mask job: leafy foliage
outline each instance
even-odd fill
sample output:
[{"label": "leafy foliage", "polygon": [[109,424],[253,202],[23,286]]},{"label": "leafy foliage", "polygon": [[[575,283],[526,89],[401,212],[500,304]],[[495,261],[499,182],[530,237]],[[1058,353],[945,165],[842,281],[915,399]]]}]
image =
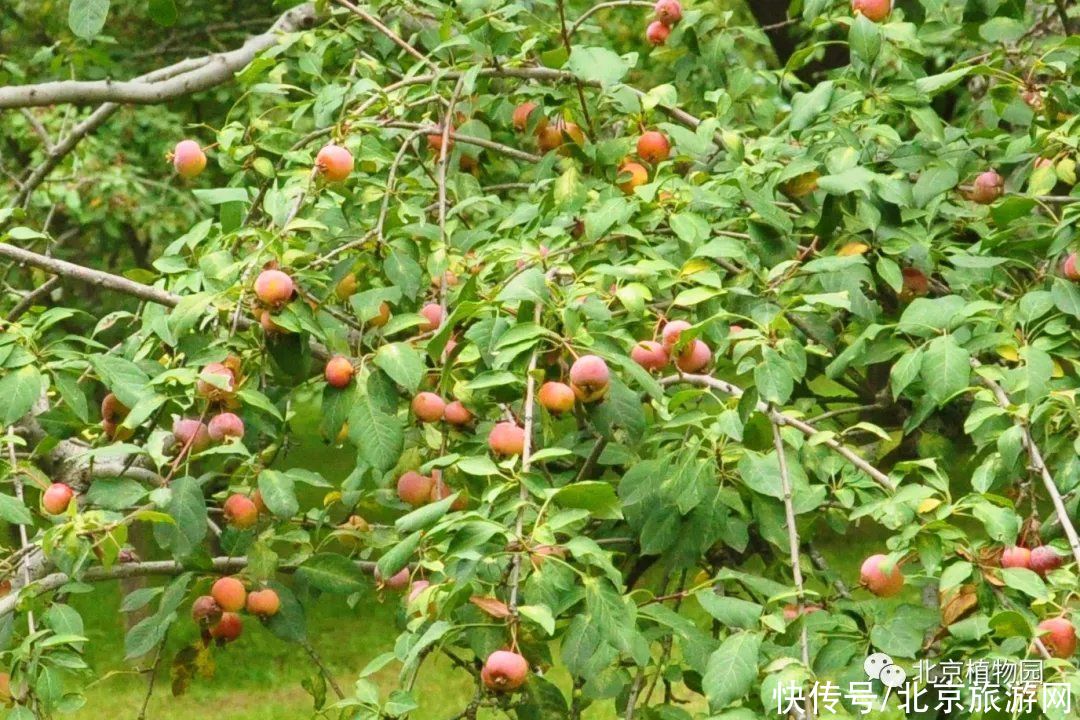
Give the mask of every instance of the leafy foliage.
[{"label": "leafy foliage", "polygon": [[[110,45],[140,16],[158,56],[187,51],[183,37],[239,40],[275,20],[209,6],[182,18],[171,0],[121,7],[106,0],[71,0],[65,22],[41,20],[71,55],[22,37],[3,61],[5,115],[0,254],[6,261],[0,358],[0,520],[13,528],[0,565],[0,661],[9,675],[15,719],[74,710],[94,672],[81,657],[88,635],[66,596],[115,577],[170,576],[164,588],[134,588],[123,609],[142,613],[125,638],[128,659],[153,654],[221,574],[274,591],[281,607],[260,617],[266,629],[314,657],[304,618],[321,596],[402,592],[398,644],[343,687],[324,674],[304,683],[322,714],[359,718],[403,717],[423,704],[412,681],[440,653],[476,679],[477,696],[457,717],[499,710],[513,717],[742,718],[774,713],[777,685],[859,679],[866,654],[882,651],[900,660],[1032,655],[1041,620],[1072,612],[1080,557],[1077,416],[1080,303],[1076,251],[1079,43],[1066,4],[902,0],[882,23],[827,0],[792,3],[790,21],[759,27],[740,11],[705,2],[687,4],[664,46],[644,41],[653,10],[636,2],[316,3],[239,72],[166,107],[124,107],[79,138],[71,127],[101,110],[39,104],[19,87],[51,77],[136,77],[145,58]],[[233,621],[211,614],[200,642],[169,659],[176,693],[209,671]],[[356,458],[344,481],[288,463],[289,445],[315,439]],[[580,357],[601,357],[608,377],[574,383],[577,400],[567,413],[543,401],[543,383],[568,382]],[[855,575],[852,552],[901,567],[903,590],[876,598]],[[484,660],[503,648],[522,654],[531,669],[523,686],[498,689]],[[184,178],[161,160],[185,136],[209,159],[206,170]],[[1002,568],[1003,546],[1052,546],[1063,563]],[[670,157],[648,164],[635,145],[644,130],[659,130],[671,144]],[[340,182],[318,152],[329,143],[347,149],[352,164]],[[77,502],[52,513],[44,493],[53,482],[73,487]],[[325,364],[341,354],[355,370],[346,383],[326,383]],[[401,687],[382,694],[371,675],[396,662]],[[640,340],[663,343],[663,368],[640,361]],[[18,2],[9,11],[28,27],[41,8]],[[285,271],[292,287],[263,285],[265,270]],[[423,391],[465,414],[412,402]],[[1075,687],[1072,662],[1047,665]],[[252,610],[242,631],[260,632]]]}]

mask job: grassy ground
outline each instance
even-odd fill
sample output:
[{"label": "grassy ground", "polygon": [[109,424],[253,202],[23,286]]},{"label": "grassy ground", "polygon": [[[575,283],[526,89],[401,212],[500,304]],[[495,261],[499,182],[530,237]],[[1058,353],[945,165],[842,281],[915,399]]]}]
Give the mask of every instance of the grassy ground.
[{"label": "grassy ground", "polygon": [[[214,650],[215,669],[212,678],[197,677],[184,695],[172,697],[168,665],[163,663],[146,717],[168,719],[213,717],[217,720],[291,720],[312,715],[312,699],[299,683],[317,669],[299,646],[283,642],[246,617],[245,632],[236,643]],[[87,645],[87,658],[103,678],[87,690],[87,705],[73,716],[79,720],[103,720],[117,717],[117,708],[122,709],[121,715],[134,717],[146,692],[145,680],[133,674],[122,660],[123,619],[119,610],[119,588],[102,586],[94,594],[72,602],[84,617],[91,642]],[[368,661],[391,648],[399,631],[395,624],[396,596],[381,603],[374,600],[354,610],[338,598],[323,597],[309,620],[310,640],[347,694],[358,673]],[[472,693],[471,679],[434,656],[427,662],[418,682],[418,696],[425,701],[417,720],[444,718],[466,705]],[[197,638],[193,625],[181,619],[170,639],[168,658]],[[397,686],[396,669],[391,665],[376,677],[386,691]]]}]

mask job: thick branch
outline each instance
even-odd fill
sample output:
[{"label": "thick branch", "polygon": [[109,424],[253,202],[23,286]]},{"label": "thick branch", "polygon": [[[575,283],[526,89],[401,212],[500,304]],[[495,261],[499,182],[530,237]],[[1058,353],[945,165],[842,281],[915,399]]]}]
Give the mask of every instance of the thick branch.
[{"label": "thick branch", "polygon": [[[0,88],[0,109],[52,105],[64,103],[84,104],[107,103],[156,104],[204,90],[228,81],[260,52],[274,45],[280,32],[289,32],[312,26],[316,17],[313,3],[306,3],[284,13],[266,33],[249,38],[240,48],[224,53],[209,56],[201,66],[163,80],[149,81],[138,79],[127,81],[60,81]],[[192,60],[184,60],[179,64],[191,64]]]},{"label": "thick branch", "polygon": [[[822,443],[865,473],[886,490],[895,491],[895,485],[887,475],[870,464],[865,460],[833,438],[828,438]],[[742,389],[730,383],[707,375],[681,374],[660,379],[661,385],[669,385],[681,382],[712,388],[736,398],[741,397],[743,393]],[[756,409],[766,415],[773,423],[793,427],[808,437],[816,435],[818,431],[806,422],[779,412],[764,402],[759,400],[756,405]]]},{"label": "thick branch", "polygon": [[[247,567],[248,559],[243,556],[238,557],[218,557],[213,559],[210,570],[203,567],[189,567],[175,561],[152,561],[119,564],[108,568],[99,566],[90,568],[76,579],[81,582],[97,582],[138,577],[155,576],[175,576],[187,571],[220,574],[228,574],[237,572]],[[0,599],[0,617],[10,614],[18,605],[24,593],[36,596],[58,589],[73,579],[66,574],[57,572],[45,576],[21,592],[12,592]],[[353,561],[358,568],[369,573],[373,573],[376,563],[367,561]],[[292,572],[296,570],[296,566],[281,566],[279,572]]]}]

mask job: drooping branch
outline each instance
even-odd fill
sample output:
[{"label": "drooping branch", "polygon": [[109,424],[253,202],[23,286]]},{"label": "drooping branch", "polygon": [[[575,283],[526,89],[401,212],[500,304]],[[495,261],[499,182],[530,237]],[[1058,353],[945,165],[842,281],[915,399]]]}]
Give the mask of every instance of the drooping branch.
[{"label": "drooping branch", "polygon": [[[229,81],[236,72],[246,67],[258,53],[277,43],[279,33],[293,31],[312,26],[316,18],[314,3],[305,3],[284,13],[267,32],[250,38],[241,47],[231,51],[209,56],[197,67],[161,80],[97,81],[58,81],[29,85],[0,87],[0,109],[51,105],[67,103],[80,104],[114,103],[157,104],[204,90]],[[193,61],[185,59],[179,65],[189,66]]]},{"label": "drooping branch", "polygon": [[[888,475],[879,470],[834,438],[828,438],[822,442],[828,447],[867,475],[886,490],[895,491],[895,485]],[[681,374],[663,378],[659,381],[664,386],[682,382],[714,389],[736,398],[743,396],[743,390],[733,384],[707,375]],[[773,423],[793,427],[808,437],[816,435],[818,430],[806,422],[777,411],[765,402],[758,400],[756,409],[766,415]]]},{"label": "drooping branch", "polygon": [[[1021,430],[1022,443],[1028,453],[1031,467],[1040,477],[1047,492],[1050,497],[1063,530],[1068,540],[1074,558],[1080,567],[1080,537],[1069,515],[1062,496],[1045,462],[1043,455],[1035,442],[1028,423],[1014,417],[1014,422]],[[1012,404],[1007,394],[998,382],[976,373],[981,383],[991,391],[998,406],[1007,411]],[[976,370],[983,365],[973,358],[971,364]]]},{"label": "drooping branch", "polygon": [[[217,557],[212,560],[209,568],[203,567],[189,567],[177,561],[150,561],[118,564],[108,568],[100,566],[90,568],[75,579],[81,582],[98,582],[139,577],[158,576],[175,576],[188,571],[218,574],[230,574],[243,570],[248,565],[248,558],[244,556],[236,557]],[[73,579],[63,572],[55,572],[42,577],[20,592],[13,591],[0,599],[0,618],[12,613],[26,594],[35,597],[60,588]],[[354,561],[355,566],[366,573],[374,573],[376,563],[369,561]],[[278,567],[279,572],[290,573],[298,569],[294,564]]]}]

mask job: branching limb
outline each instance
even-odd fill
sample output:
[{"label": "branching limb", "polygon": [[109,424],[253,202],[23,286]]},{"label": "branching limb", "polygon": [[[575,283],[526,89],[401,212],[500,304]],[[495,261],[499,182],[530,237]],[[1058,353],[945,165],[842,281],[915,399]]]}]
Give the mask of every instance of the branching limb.
[{"label": "branching limb", "polygon": [[347,9],[371,25],[412,56],[430,68],[437,69],[436,65],[424,55],[408,43],[378,19],[346,0],[337,0],[338,4]]},{"label": "branching limb", "polygon": [[[0,109],[53,105],[66,103],[83,104],[107,103],[156,104],[205,90],[230,80],[236,72],[248,65],[258,53],[274,45],[280,32],[290,32],[313,25],[316,17],[314,3],[305,3],[284,13],[266,33],[252,37],[238,49],[205,58],[199,66],[163,80],[99,81],[59,81],[30,85],[0,87]],[[193,61],[185,60],[178,64],[189,68]]]},{"label": "branching limb", "polygon": [[[1074,558],[1080,568],[1080,537],[1069,515],[1062,496],[1047,466],[1040,450],[1034,440],[1028,423],[1014,417],[1015,422],[1022,432],[1022,443],[1028,453],[1032,469],[1039,475],[1047,492],[1050,497],[1063,530],[1068,540]],[[1000,384],[993,380],[980,374],[976,373],[981,383],[991,391],[998,405],[1007,411],[1012,403]],[[982,364],[972,358],[971,364],[977,370]]]},{"label": "branching limb", "polygon": [[336,680],[310,642],[306,639],[302,641],[302,646],[339,699],[343,700],[345,695]]},{"label": "branching limb", "polygon": [[[828,438],[822,442],[828,447],[867,475],[882,487],[891,492],[896,490],[895,485],[888,475],[879,470],[848,448],[833,438]],[[741,397],[743,393],[742,389],[730,383],[707,375],[681,374],[660,379],[660,383],[665,386],[682,382],[715,389],[736,398]],[[764,402],[759,400],[756,409],[766,415],[775,424],[791,426],[808,437],[816,435],[818,431],[806,422],[779,412]]]}]

